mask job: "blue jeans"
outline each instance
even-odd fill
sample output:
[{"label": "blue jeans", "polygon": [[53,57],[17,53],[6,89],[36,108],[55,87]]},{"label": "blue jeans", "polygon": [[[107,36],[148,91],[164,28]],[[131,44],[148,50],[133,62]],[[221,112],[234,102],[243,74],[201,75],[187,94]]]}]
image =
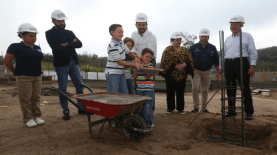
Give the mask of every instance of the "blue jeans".
[{"label": "blue jeans", "polygon": [[153,115],[153,105],[154,95],[154,91],[141,91],[137,90],[136,93],[138,95],[147,96],[152,98],[152,100],[149,100],[144,103],[141,110],[138,111],[140,112],[138,112],[143,119],[145,120],[147,125],[152,125],[153,123],[152,117]]},{"label": "blue jeans", "polygon": [[134,90],[133,85],[131,78],[130,79],[126,79],[127,85],[128,90],[129,94],[134,94]]},{"label": "blue jeans", "polygon": [[[83,94],[83,86],[81,86],[82,82],[82,80],[79,67],[75,59],[72,59],[67,66],[63,66],[55,67],[55,70],[57,74],[58,78],[58,80],[59,90],[66,94],[67,87],[68,75],[69,75],[76,89],[76,94]],[[69,111],[68,106],[68,101],[63,95],[59,93],[59,95],[60,103],[63,109],[63,113],[67,111]],[[77,104],[81,107],[82,110],[84,110],[84,108],[80,100],[77,100]],[[79,110],[80,112],[80,109]]]},{"label": "blue jeans", "polygon": [[128,94],[128,90],[126,81],[125,74],[111,74],[107,73],[106,75],[107,89],[108,92],[114,92]]}]

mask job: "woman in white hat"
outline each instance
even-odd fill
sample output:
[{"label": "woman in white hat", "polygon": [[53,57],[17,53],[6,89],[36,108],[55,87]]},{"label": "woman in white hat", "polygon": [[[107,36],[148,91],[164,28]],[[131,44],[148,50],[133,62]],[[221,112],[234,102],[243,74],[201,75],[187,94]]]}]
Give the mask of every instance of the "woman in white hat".
[{"label": "woman in white hat", "polygon": [[[29,127],[34,127],[39,124],[43,124],[46,122],[41,119],[40,101],[41,89],[42,78],[41,77],[42,72],[41,69],[41,62],[43,58],[43,54],[39,46],[35,45],[36,39],[36,35],[38,32],[36,28],[32,25],[28,23],[24,23],[19,26],[18,31],[18,36],[23,40],[19,43],[14,43],[9,46],[6,55],[4,59],[4,63],[11,72],[13,72],[17,82],[18,90],[18,94],[22,112],[23,114],[23,122]],[[14,69],[11,61],[15,58],[16,65]]]},{"label": "woman in white hat", "polygon": [[180,114],[186,114],[184,110],[184,104],[185,106],[184,97],[184,92],[186,84],[186,80],[187,74],[191,74],[193,77],[193,68],[194,70],[193,58],[190,51],[186,48],[182,46],[181,45],[182,35],[178,32],[176,32],[171,35],[171,41],[172,45],[167,47],[166,48],[163,53],[160,68],[165,70],[166,71],[160,73],[160,75],[164,77],[166,82],[167,102],[167,109],[166,114],[170,114],[175,108],[175,91],[176,93],[177,102],[176,105],[176,111],[177,109]]}]

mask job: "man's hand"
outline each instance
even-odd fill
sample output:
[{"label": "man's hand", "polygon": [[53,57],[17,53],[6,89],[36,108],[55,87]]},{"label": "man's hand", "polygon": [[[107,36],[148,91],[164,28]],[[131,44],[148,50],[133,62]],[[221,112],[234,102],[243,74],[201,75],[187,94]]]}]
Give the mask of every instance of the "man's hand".
[{"label": "man's hand", "polygon": [[77,42],[77,39],[75,37],[72,42]]},{"label": "man's hand", "polygon": [[250,73],[250,78],[252,78],[255,72],[255,66],[251,66],[248,72],[249,75]]},{"label": "man's hand", "polygon": [[63,43],[60,45],[66,47],[67,45],[67,43]]}]

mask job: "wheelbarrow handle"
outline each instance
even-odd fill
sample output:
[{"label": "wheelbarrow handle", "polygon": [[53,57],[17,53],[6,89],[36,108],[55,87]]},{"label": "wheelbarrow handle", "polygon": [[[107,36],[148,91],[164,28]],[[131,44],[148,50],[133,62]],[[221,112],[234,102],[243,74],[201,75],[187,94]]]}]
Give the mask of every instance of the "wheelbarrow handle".
[{"label": "wheelbarrow handle", "polygon": [[81,82],[81,86],[85,87],[92,93],[93,92],[91,88],[88,86],[82,83]]},{"label": "wheelbarrow handle", "polygon": [[58,92],[61,94],[69,101],[75,106],[79,109],[82,110],[80,106],[71,99],[65,94],[61,91],[57,89],[53,88],[46,87],[43,89],[52,90]]}]

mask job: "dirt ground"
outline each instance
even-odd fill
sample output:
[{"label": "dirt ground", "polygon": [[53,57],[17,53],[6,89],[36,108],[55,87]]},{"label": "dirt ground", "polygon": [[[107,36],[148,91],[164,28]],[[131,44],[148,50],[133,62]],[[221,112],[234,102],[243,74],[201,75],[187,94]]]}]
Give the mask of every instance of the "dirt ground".
[{"label": "dirt ground", "polygon": [[[15,85],[0,85],[0,155],[9,154],[68,154],[123,155],[153,155],[168,154],[172,155],[187,154],[250,154],[254,155],[263,154],[277,154],[277,129],[276,125],[277,117],[277,90],[273,91],[271,97],[263,97],[260,95],[253,96],[254,107],[255,111],[253,121],[245,121],[245,134],[248,141],[259,142],[260,149],[245,147],[224,143],[207,142],[208,136],[221,137],[221,95],[220,90],[215,96],[209,104],[208,109],[211,113],[201,113],[190,127],[187,127],[197,114],[190,112],[193,108],[191,93],[185,93],[185,107],[186,115],[181,115],[176,111],[171,114],[165,114],[166,106],[166,94],[161,92],[156,93],[156,107],[153,118],[155,126],[153,132],[144,134],[143,139],[139,142],[130,142],[123,137],[120,130],[110,131],[107,124],[98,138],[96,137],[101,126],[99,125],[93,128],[94,138],[90,137],[88,129],[87,115],[78,115],[76,107],[69,103],[71,119],[67,121],[62,119],[62,111],[57,94],[49,91],[42,91],[41,103],[47,100],[48,104],[41,104],[42,116],[46,123],[33,128],[28,128],[22,122],[22,114],[19,105],[17,90]],[[69,96],[75,93],[75,87],[68,87]],[[104,88],[92,88],[94,92],[102,92],[107,90]],[[92,122],[101,119],[103,117],[92,115]],[[215,90],[209,92],[209,99],[215,92]],[[56,82],[52,87],[58,88]],[[90,92],[85,88],[85,93]],[[43,85],[44,88],[49,85]]]}]

